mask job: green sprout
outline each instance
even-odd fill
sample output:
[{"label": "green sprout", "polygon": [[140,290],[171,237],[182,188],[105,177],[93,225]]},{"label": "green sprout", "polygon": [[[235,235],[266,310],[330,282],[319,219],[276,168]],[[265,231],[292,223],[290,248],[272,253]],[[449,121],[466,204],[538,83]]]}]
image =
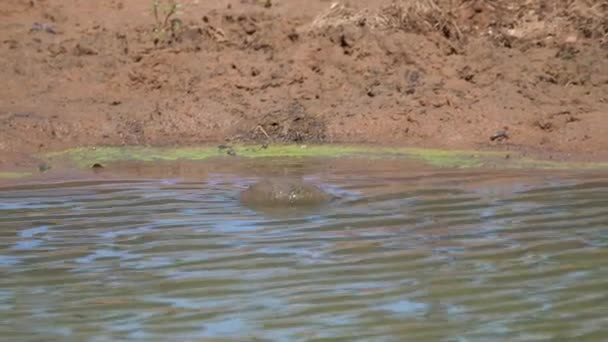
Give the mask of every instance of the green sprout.
[{"label": "green sprout", "polygon": [[174,0],[166,0],[164,5],[161,4],[162,0],[153,0],[153,12],[155,21],[155,25],[153,30],[154,34],[154,41],[155,45],[161,42],[165,42],[169,41],[173,38],[175,38],[177,30],[181,27],[181,20],[174,18],[180,5]]}]

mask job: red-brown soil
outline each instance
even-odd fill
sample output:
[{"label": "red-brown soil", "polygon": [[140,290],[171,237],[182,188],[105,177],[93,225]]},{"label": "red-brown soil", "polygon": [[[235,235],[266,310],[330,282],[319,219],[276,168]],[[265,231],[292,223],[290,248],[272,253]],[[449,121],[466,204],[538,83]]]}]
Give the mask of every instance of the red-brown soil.
[{"label": "red-brown soil", "polygon": [[375,1],[354,0],[333,5],[329,1],[263,0],[181,0],[175,29],[164,36],[153,33],[152,0],[3,0],[0,5],[0,169],[34,163],[24,155],[77,146],[106,145],[186,145],[233,142],[371,143],[445,148],[492,149],[538,153],[545,157],[608,161],[608,5],[599,1],[574,0],[548,1],[465,0]]}]

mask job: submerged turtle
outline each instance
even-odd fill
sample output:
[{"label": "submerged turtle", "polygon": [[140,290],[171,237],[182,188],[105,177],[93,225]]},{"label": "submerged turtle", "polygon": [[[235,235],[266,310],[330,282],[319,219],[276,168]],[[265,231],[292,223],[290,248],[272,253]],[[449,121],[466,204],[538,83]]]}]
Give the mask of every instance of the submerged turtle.
[{"label": "submerged turtle", "polygon": [[328,203],[334,199],[334,197],[317,186],[316,185],[307,183],[301,180],[291,179],[266,179],[252,185],[241,193],[240,198],[241,202],[247,206],[257,208],[261,207],[272,208],[297,208],[316,207]]}]

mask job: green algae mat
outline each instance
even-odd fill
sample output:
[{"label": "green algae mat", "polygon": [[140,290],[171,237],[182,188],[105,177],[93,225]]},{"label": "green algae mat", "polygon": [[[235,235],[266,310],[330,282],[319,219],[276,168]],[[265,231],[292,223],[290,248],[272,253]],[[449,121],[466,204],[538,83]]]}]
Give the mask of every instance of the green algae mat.
[{"label": "green algae mat", "polygon": [[[508,151],[499,152],[456,150],[447,150],[395,147],[383,147],[352,145],[274,145],[268,146],[236,145],[234,146],[208,146],[175,148],[159,147],[96,147],[78,148],[44,154],[36,156],[50,165],[70,165],[79,168],[89,168],[96,164],[105,165],[115,162],[135,161],[140,162],[175,161],[179,160],[202,161],[217,158],[356,158],[381,159],[399,159],[417,161],[435,167],[460,168],[481,168],[485,167],[503,169],[579,170],[608,170],[608,162],[566,162],[541,160],[510,155]],[[0,179],[20,179],[29,177],[39,172],[26,170],[21,172],[0,172]]]},{"label": "green algae mat", "polygon": [[30,172],[0,172],[0,179],[15,179],[24,178],[32,175],[32,173]]},{"label": "green algae mat", "polygon": [[244,145],[244,146],[217,146],[177,148],[127,147],[103,147],[70,149],[65,151],[50,153],[43,156],[47,161],[62,160],[74,163],[79,167],[89,167],[97,163],[104,164],[121,161],[145,161],[206,160],[217,157],[266,158],[304,158],[308,157],[325,158],[343,158],[347,157],[368,158],[399,158],[420,161],[435,167],[469,168],[484,167],[511,168],[556,169],[582,169],[587,170],[608,169],[608,163],[577,163],[539,160],[509,156],[508,152],[464,151],[441,150],[433,149],[327,145],[273,145],[266,147]]}]

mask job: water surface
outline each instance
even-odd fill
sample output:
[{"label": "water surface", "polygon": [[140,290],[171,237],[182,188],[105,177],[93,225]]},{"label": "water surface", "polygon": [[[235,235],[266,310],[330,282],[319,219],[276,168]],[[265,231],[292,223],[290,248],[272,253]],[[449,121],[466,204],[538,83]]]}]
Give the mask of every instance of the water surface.
[{"label": "water surface", "polygon": [[[402,162],[297,162],[260,164],[249,162],[202,166],[195,164],[137,165],[123,168],[122,175],[49,183],[0,187],[0,335],[10,341],[155,341],[252,340],[299,341],[320,339],[385,341],[608,340],[608,176],[589,174],[425,169]],[[274,177],[280,174],[307,178],[341,199],[317,211],[274,215],[241,206],[237,193],[261,177]]]}]

